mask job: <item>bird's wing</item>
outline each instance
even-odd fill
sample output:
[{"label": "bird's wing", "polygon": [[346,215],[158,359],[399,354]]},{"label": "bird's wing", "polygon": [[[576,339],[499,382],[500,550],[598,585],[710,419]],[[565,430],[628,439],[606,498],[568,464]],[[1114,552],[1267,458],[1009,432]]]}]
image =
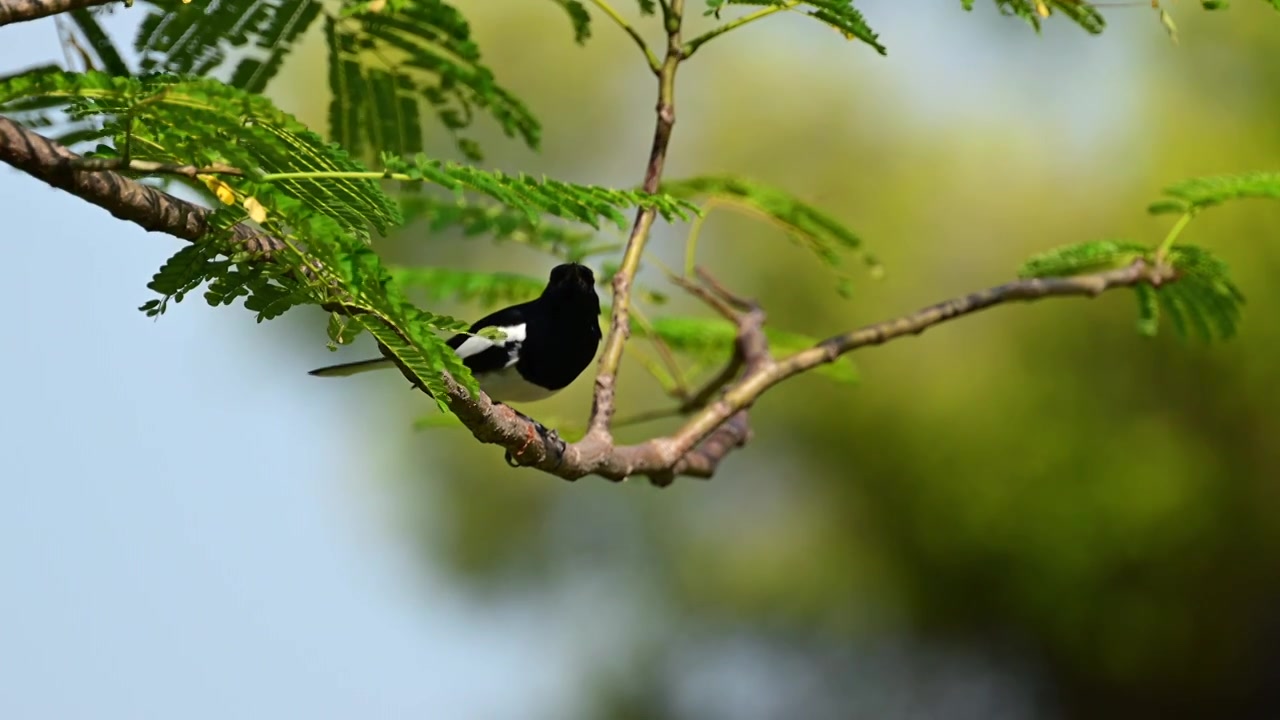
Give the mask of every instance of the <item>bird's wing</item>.
[{"label": "bird's wing", "polygon": [[[526,310],[529,303],[503,308],[482,318],[470,327],[468,333],[461,333],[450,338],[447,343],[464,362],[473,373],[493,372],[513,365],[518,359],[518,351],[526,336]],[[482,330],[492,328],[501,331],[505,337],[495,341],[477,334]]]}]

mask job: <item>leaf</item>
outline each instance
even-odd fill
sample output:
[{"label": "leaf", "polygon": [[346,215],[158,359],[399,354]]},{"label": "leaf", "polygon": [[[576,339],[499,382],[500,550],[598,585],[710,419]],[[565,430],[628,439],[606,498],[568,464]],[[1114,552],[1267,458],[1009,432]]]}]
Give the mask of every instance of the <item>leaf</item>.
[{"label": "leaf", "polygon": [[575,43],[584,44],[591,36],[591,17],[583,3],[579,0],[551,0],[563,8],[568,15],[573,28]]},{"label": "leaf", "polygon": [[[1177,279],[1157,287],[1135,286],[1139,312],[1138,331],[1145,335],[1155,335],[1161,315],[1167,317],[1178,336],[1194,335],[1207,342],[1216,338],[1227,339],[1235,335],[1240,319],[1244,296],[1231,280],[1226,264],[1202,248],[1188,245],[1173,245],[1165,260],[1177,272]],[[1066,276],[1103,271],[1126,266],[1141,258],[1153,263],[1155,250],[1133,242],[1116,240],[1112,241],[1093,241],[1054,249],[1030,259],[1019,272],[1022,277]]]},{"label": "leaf", "polygon": [[480,193],[514,210],[524,213],[530,223],[537,223],[541,215],[547,214],[599,227],[601,219],[612,220],[620,230],[627,227],[628,219],[622,210],[634,208],[652,208],[667,220],[688,219],[691,213],[697,214],[697,209],[692,204],[666,194],[650,194],[639,191],[618,190],[590,185],[576,185],[545,178],[539,179],[524,174],[508,175],[499,171],[484,171],[471,166],[429,159],[422,154],[410,160],[384,155],[383,160],[387,172],[399,179],[428,182],[450,190]]},{"label": "leaf", "polygon": [[404,288],[422,290],[428,300],[435,301],[448,300],[476,302],[487,307],[513,304],[534,299],[540,295],[546,284],[545,280],[528,276],[509,273],[492,273],[435,267],[400,267],[391,269],[391,276]]},{"label": "leaf", "polygon": [[421,105],[427,106],[470,159],[480,159],[477,145],[461,134],[472,124],[477,108],[493,116],[508,137],[520,137],[529,147],[537,149],[542,128],[525,105],[497,83],[492,71],[484,64],[467,22],[457,10],[439,0],[394,0],[373,12],[369,3],[345,2],[341,16],[327,18],[326,29],[333,97],[330,110],[332,136],[358,156],[370,148],[396,155],[410,155],[422,149]]},{"label": "leaf", "polygon": [[875,275],[882,271],[875,258],[864,251],[861,239],[839,221],[780,189],[742,178],[726,176],[704,176],[662,184],[660,189],[676,198],[706,197],[720,203],[745,210],[754,215],[763,216],[783,229],[789,238],[798,245],[811,251],[824,263],[833,267],[841,265],[845,255],[857,254]]},{"label": "leaf", "polygon": [[120,55],[114,43],[96,20],[96,12],[86,8],[75,8],[68,13],[79,34],[92,50],[101,69],[110,75],[130,76],[131,71]]},{"label": "leaf", "polygon": [[1126,266],[1151,253],[1151,249],[1145,245],[1123,240],[1101,240],[1063,246],[1034,256],[1025,263],[1019,271],[1019,276],[1024,278],[1066,276],[1107,270]]},{"label": "leaf", "polygon": [[[1101,33],[1105,27],[1105,20],[1095,4],[1078,0],[994,0],[997,7],[1002,15],[1019,17],[1025,21],[1038,33],[1041,29],[1042,20],[1057,12],[1063,14],[1091,34]],[[970,12],[973,8],[974,0],[962,0],[963,9]]]},{"label": "leaf", "polygon": [[240,58],[229,78],[232,86],[252,92],[261,92],[275,75],[298,40],[319,16],[323,8],[318,0],[223,0],[207,3],[190,3],[179,0],[147,0],[152,10],[142,21],[134,46],[141,57],[141,67],[144,72],[209,75],[229,64],[231,58]]},{"label": "leaf", "polygon": [[413,195],[401,199],[407,224],[419,219],[425,220],[432,235],[449,228],[457,228],[467,237],[486,234],[501,242],[515,242],[545,251],[566,260],[579,261],[586,256],[593,234],[555,225],[540,217],[530,218],[527,213],[491,203],[471,201],[465,198],[446,199],[427,195]]},{"label": "leaf", "polygon": [[[324,142],[318,135],[260,95],[246,93],[211,79],[173,76],[115,77],[102,73],[70,73],[43,70],[0,81],[0,107],[33,98],[62,103],[73,119],[102,121],[119,146],[132,142],[135,158],[200,166],[222,163],[246,170],[270,173],[340,173],[368,171],[338,147]],[[398,207],[372,180],[335,178],[319,184],[295,177],[275,183],[282,191],[316,211],[332,217],[357,236],[367,237],[370,224],[382,234],[403,220]],[[219,179],[225,185],[236,185],[231,179]],[[226,193],[216,191],[225,203]]]},{"label": "leaf", "polygon": [[[727,321],[717,318],[667,317],[653,318],[652,326],[654,334],[661,339],[673,350],[700,359],[722,363],[732,355],[737,330]],[[781,355],[792,354],[817,345],[818,340],[803,335],[766,328],[765,332],[772,350]],[[859,379],[856,367],[848,356],[841,356],[831,363],[818,367],[815,371],[831,379],[848,383],[856,383]],[[639,337],[645,337],[645,330],[638,324],[632,323],[632,333]]]},{"label": "leaf", "polygon": [[1150,204],[1148,211],[1154,214],[1177,212],[1182,213],[1195,211],[1237,199],[1280,199],[1280,172],[1261,171],[1235,175],[1211,176],[1189,179],[1167,187],[1162,191],[1170,198]]},{"label": "leaf", "polygon": [[869,26],[862,15],[853,5],[852,0],[805,0],[801,2],[791,2],[787,0],[707,0],[707,14],[718,16],[725,5],[738,5],[788,8],[800,6],[808,6],[807,15],[831,27],[839,32],[847,39],[857,39],[869,45],[882,55],[886,54],[886,48],[879,43],[878,36]]}]

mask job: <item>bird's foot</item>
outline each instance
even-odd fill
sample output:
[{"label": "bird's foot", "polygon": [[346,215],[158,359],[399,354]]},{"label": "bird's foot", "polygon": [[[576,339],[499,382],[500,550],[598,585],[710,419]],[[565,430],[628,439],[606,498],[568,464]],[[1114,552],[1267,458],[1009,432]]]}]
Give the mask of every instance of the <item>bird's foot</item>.
[{"label": "bird's foot", "polygon": [[505,451],[505,460],[510,467],[520,467],[523,465],[516,460],[523,454],[534,440],[535,435],[541,438],[550,455],[554,457],[554,467],[558,468],[562,462],[567,445],[554,429],[548,428],[532,418],[513,408],[509,408],[514,413],[529,423],[531,427],[526,441],[519,450],[514,453],[510,450]]}]

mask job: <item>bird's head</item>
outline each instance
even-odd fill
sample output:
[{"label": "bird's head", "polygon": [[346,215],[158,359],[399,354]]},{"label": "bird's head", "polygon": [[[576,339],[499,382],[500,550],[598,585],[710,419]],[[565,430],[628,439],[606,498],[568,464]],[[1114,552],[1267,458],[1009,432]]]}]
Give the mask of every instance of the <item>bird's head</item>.
[{"label": "bird's head", "polygon": [[597,314],[599,313],[599,302],[595,287],[595,279],[592,270],[587,266],[576,263],[566,263],[554,267],[551,271],[548,284],[542,296],[558,300],[578,303],[589,302]]}]

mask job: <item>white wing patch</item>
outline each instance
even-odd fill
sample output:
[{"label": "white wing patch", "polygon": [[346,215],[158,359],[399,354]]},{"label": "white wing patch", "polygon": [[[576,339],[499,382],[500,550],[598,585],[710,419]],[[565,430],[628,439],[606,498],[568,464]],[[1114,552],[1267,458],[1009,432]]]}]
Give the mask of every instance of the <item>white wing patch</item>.
[{"label": "white wing patch", "polygon": [[[456,353],[460,358],[464,359],[480,353],[496,345],[508,345],[522,343],[526,336],[526,325],[522,323],[514,326],[499,326],[495,328],[505,335],[503,339],[496,342],[480,335],[474,335],[468,338],[457,348]],[[508,365],[513,364],[518,359],[513,353]]]}]

